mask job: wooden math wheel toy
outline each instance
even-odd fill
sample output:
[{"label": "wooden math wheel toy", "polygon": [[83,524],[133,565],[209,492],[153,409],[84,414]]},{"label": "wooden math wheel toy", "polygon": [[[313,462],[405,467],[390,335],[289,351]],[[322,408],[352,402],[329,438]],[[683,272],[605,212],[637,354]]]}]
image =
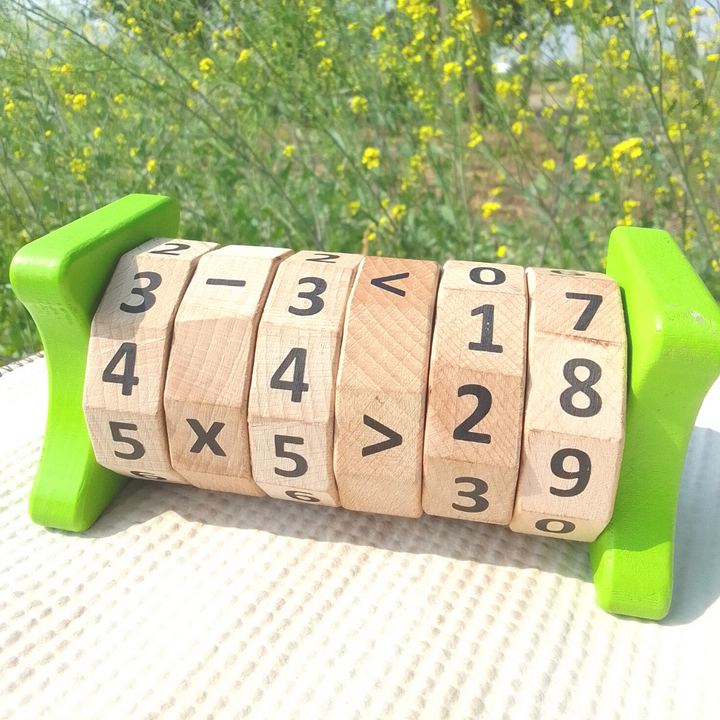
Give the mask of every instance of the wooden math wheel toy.
[{"label": "wooden math wheel toy", "polygon": [[720,371],[720,310],[669,235],[659,230],[615,228],[609,241],[607,274],[449,260],[442,270],[435,262],[333,253],[235,246],[175,239],[180,215],[173,199],[135,195],[124,198],[20,249],[11,266],[11,285],[37,322],[46,352],[50,397],[45,443],[28,505],[32,521],[50,527],[81,532],[92,524],[129,477],[188,484],[207,489],[408,517],[427,514],[510,526],[516,532],[588,542],[598,601],[606,611],[659,620],[668,612],[672,592],[674,525],[684,456],[698,408]]}]

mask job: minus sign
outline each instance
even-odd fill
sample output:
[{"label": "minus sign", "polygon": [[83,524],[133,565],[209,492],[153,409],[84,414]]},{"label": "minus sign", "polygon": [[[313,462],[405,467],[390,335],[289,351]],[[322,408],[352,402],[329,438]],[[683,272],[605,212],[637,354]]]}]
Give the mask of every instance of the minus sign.
[{"label": "minus sign", "polygon": [[218,285],[238,287],[242,287],[246,285],[246,281],[244,280],[227,279],[215,278],[209,278],[205,281],[207,285]]}]

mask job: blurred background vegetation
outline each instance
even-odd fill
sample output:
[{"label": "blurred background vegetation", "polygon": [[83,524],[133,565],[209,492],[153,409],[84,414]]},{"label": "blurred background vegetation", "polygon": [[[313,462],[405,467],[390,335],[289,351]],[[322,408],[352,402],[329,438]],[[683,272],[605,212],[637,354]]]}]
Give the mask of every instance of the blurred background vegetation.
[{"label": "blurred background vegetation", "polygon": [[180,200],[182,237],[228,243],[263,244],[433,259],[473,259],[603,270],[608,233],[618,224],[665,228],[675,239],[717,299],[720,295],[720,152],[718,90],[720,1],[694,7],[681,0],[383,0],[147,0],[66,2],[3,0],[0,14],[0,363],[40,348],[34,325],[8,286],[8,265],[19,246],[130,192],[163,193]]}]

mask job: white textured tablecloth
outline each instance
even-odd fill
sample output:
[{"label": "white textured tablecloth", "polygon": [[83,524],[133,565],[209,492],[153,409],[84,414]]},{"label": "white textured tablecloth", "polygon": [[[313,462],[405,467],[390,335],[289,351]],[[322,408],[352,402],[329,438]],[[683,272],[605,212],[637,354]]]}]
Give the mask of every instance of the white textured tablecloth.
[{"label": "white textured tablecloth", "polygon": [[33,526],[27,514],[27,499],[41,448],[46,408],[46,365],[41,359],[0,375],[0,717],[29,719],[142,718],[330,718],[334,720],[378,718],[623,718],[720,718],[720,383],[711,391],[696,424],[685,467],[678,518],[674,601],[668,618],[660,623],[610,616],[596,606],[586,545],[514,534],[505,528],[429,517],[409,520],[215,493],[161,483],[131,481],[89,531],[77,535]]}]

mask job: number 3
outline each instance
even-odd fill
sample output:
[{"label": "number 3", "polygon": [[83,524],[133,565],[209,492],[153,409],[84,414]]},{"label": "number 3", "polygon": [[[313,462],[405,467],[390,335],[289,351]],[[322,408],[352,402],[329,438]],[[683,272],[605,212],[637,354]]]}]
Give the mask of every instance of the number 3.
[{"label": "number 3", "polygon": [[489,489],[487,483],[479,478],[469,477],[459,477],[455,479],[455,484],[460,484],[464,483],[474,485],[473,491],[458,491],[458,496],[462,497],[466,497],[474,501],[475,504],[471,506],[459,505],[453,502],[452,508],[459,511],[475,513],[485,511],[489,506],[488,500],[483,496]]}]

